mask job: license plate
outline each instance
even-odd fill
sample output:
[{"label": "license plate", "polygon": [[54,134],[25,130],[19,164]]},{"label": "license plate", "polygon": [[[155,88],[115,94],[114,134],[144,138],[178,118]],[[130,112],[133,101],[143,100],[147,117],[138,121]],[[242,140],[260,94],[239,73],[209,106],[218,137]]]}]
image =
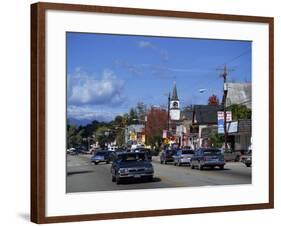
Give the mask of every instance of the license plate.
[{"label": "license plate", "polygon": [[135,178],[140,178],[142,176],[140,175],[134,175]]}]

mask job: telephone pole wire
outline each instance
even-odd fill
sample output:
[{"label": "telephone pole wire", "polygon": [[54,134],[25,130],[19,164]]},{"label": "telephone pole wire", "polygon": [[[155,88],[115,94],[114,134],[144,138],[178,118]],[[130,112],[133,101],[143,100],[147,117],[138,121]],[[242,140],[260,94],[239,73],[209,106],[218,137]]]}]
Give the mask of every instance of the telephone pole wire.
[{"label": "telephone pole wire", "polygon": [[226,118],[227,120],[226,113],[226,105],[227,91],[228,93],[227,87],[227,83],[226,85],[228,73],[231,71],[233,71],[233,69],[228,69],[225,64],[223,68],[224,69],[219,68],[216,70],[221,72],[219,76],[223,78],[223,88],[224,90],[223,101],[222,105],[223,103],[224,119],[224,145],[225,151],[227,148],[227,138],[228,136]]}]

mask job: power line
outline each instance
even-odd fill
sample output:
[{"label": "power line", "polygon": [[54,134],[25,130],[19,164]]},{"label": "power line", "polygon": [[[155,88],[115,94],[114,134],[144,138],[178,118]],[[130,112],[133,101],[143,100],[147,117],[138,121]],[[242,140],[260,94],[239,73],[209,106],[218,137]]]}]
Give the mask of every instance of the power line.
[{"label": "power line", "polygon": [[248,49],[237,56],[233,58],[228,61],[227,61],[223,64],[229,64],[229,63],[234,61],[247,54],[248,54],[248,51],[249,53],[251,49],[252,48]]}]

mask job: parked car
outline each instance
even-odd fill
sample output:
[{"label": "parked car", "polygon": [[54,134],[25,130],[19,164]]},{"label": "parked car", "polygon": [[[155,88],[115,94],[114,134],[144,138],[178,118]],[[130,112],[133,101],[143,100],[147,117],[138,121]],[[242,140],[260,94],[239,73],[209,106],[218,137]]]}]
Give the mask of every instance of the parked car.
[{"label": "parked car", "polygon": [[91,162],[94,162],[96,165],[102,162],[105,162],[106,164],[110,163],[110,152],[108,151],[99,151],[95,153],[91,158]]},{"label": "parked car", "polygon": [[160,163],[162,164],[164,164],[162,163],[167,164],[167,162],[172,162],[174,161],[173,156],[174,154],[175,156],[176,150],[172,149],[165,149],[167,150],[163,150],[160,155]]},{"label": "parked car", "polygon": [[174,165],[182,166],[180,165],[184,164],[190,165],[191,158],[194,156],[194,151],[190,149],[182,149],[178,150],[175,154],[174,156],[173,154]]},{"label": "parked car", "polygon": [[78,146],[75,148],[75,152],[78,154],[86,154],[88,151],[87,147],[83,146]]},{"label": "parked car", "polygon": [[152,165],[150,161],[148,160],[147,155],[143,152],[129,152],[125,153],[122,153],[118,154],[117,158],[113,161],[111,168],[112,180],[112,182],[116,182],[118,185],[122,180],[129,179],[140,179],[144,178],[150,180],[154,179],[153,178],[154,170]]},{"label": "parked car", "polygon": [[241,156],[241,152],[240,151],[236,151],[232,149],[228,149],[224,150],[223,148],[222,152],[224,156],[225,161],[233,161],[237,162],[239,161]]},{"label": "parked car", "polygon": [[74,151],[77,149],[73,148],[69,148],[69,150],[68,148],[66,153],[72,155],[77,155],[78,153]]},{"label": "parked car", "polygon": [[252,164],[252,150],[249,150],[246,154],[241,156],[240,161],[246,165],[248,167],[250,167]]},{"label": "parked car", "polygon": [[141,148],[145,148],[145,145],[143,144],[135,144],[131,145],[131,150],[133,150]]},{"label": "parked car", "polygon": [[221,169],[224,169],[225,161],[224,162],[224,157],[220,149],[212,148],[201,148],[197,149],[194,155],[191,159],[191,167],[193,170],[196,166],[199,170],[201,170],[205,167],[209,167],[213,168],[217,166]]}]

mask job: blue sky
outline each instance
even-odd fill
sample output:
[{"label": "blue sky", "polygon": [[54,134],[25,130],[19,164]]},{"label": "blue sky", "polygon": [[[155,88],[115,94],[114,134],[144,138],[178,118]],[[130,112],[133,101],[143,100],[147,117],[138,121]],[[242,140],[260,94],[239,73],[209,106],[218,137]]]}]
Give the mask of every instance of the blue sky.
[{"label": "blue sky", "polygon": [[[67,41],[67,113],[69,118],[108,121],[113,119],[116,115],[126,113],[139,102],[143,102],[148,105],[167,105],[167,95],[172,89],[174,81],[177,86],[181,107],[193,104],[207,104],[208,97],[213,94],[217,95],[221,101],[223,83],[216,68],[222,68],[225,64],[234,71],[229,72],[228,80],[238,82],[251,82],[251,41],[217,40],[195,39],[182,38],[118,35],[79,33],[68,32],[66,37]],[[199,89],[206,89],[205,93],[200,93]]]}]

